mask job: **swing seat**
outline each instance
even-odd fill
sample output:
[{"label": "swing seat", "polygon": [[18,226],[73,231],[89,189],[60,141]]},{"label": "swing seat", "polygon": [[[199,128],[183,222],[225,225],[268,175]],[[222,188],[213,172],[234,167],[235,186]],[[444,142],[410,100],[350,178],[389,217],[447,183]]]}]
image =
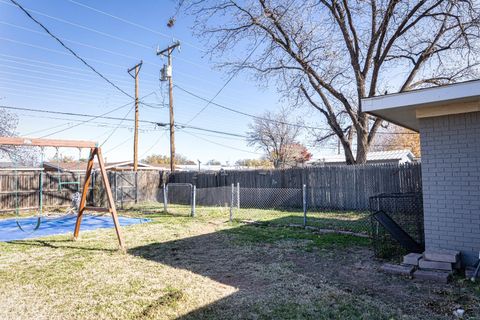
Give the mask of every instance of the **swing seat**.
[{"label": "swing seat", "polygon": [[17,216],[16,220],[16,224],[19,229],[24,232],[28,233],[32,233],[38,230],[41,225],[42,220],[40,216],[37,219],[37,220],[36,224],[32,230],[27,230],[23,227],[21,225]]}]

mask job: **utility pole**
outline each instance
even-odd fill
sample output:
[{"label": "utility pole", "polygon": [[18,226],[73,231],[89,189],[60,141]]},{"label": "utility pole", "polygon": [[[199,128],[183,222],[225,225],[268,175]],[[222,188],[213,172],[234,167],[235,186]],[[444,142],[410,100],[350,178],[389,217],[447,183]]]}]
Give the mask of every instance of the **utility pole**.
[{"label": "utility pole", "polygon": [[168,57],[168,64],[162,68],[162,74],[161,81],[166,81],[168,78],[169,84],[169,106],[170,128],[170,167],[172,174],[175,170],[175,153],[174,120],[173,97],[173,90],[172,67],[172,59],[171,55],[174,49],[180,46],[180,42],[178,41],[163,50],[157,50],[157,56],[161,55]]},{"label": "utility pole", "polygon": [[[139,116],[139,77],[138,77],[143,61],[139,61],[141,62],[129,69],[128,68],[128,72],[135,80],[135,118],[134,141],[134,157],[133,162],[134,168],[134,172],[138,172],[138,138]],[[134,75],[132,75],[132,71],[134,71]]]}]

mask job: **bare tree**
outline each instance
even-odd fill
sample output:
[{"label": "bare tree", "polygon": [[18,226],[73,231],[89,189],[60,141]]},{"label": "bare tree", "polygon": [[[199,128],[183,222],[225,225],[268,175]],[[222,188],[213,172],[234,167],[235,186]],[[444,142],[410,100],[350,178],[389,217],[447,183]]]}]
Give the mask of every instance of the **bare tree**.
[{"label": "bare tree", "polygon": [[249,145],[257,147],[263,151],[265,155],[272,163],[275,168],[281,168],[286,166],[294,158],[296,149],[297,139],[302,131],[299,123],[292,124],[287,121],[293,121],[289,118],[289,114],[286,109],[282,108],[277,113],[265,112],[261,117],[255,118],[254,122],[249,125],[250,130],[247,134],[247,140]]},{"label": "bare tree", "polygon": [[273,80],[282,93],[298,103],[312,106],[319,111],[330,132],[324,132],[324,137],[337,136],[343,146],[347,163],[364,163],[369,148],[382,122],[379,118],[372,117],[362,111],[361,99],[387,92],[401,92],[421,87],[445,84],[478,77],[479,56],[479,1],[472,0],[239,0],[192,0],[188,11],[196,16],[196,32],[204,38],[212,58],[217,55],[225,57],[226,62],[221,65],[234,74],[240,71],[249,70],[264,84]]},{"label": "bare tree", "polygon": [[[39,150],[35,147],[19,147],[0,145],[0,157],[9,159],[12,162],[24,165],[36,165],[38,161]],[[8,112],[4,109],[0,109],[0,136],[5,137],[11,137],[17,135],[16,130],[18,123],[18,117],[13,113]]]}]

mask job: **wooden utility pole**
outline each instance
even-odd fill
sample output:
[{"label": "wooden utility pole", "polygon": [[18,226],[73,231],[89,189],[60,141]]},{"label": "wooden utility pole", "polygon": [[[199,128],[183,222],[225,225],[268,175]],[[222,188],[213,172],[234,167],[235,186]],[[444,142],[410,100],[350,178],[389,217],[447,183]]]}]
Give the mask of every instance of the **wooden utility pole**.
[{"label": "wooden utility pole", "polygon": [[[138,138],[139,116],[139,77],[138,77],[143,61],[142,61],[136,65],[128,70],[128,72],[135,80],[135,118],[134,141],[134,155],[133,160],[134,172],[138,172]],[[134,75],[132,75],[131,71],[134,71]]]},{"label": "wooden utility pole", "polygon": [[173,93],[172,64],[172,59],[171,55],[174,49],[180,46],[180,42],[178,41],[170,46],[160,51],[157,51],[157,56],[160,55],[168,57],[168,62],[167,66],[162,69],[162,76],[161,80],[164,81],[168,79],[169,83],[169,107],[170,129],[170,166],[171,172],[175,172],[175,129],[174,117],[173,98]]}]

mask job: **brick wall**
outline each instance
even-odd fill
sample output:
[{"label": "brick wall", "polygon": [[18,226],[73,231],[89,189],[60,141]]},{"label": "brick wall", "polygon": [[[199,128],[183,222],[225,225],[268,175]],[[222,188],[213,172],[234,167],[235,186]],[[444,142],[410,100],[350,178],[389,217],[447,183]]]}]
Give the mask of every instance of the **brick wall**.
[{"label": "brick wall", "polygon": [[462,251],[465,262],[469,264],[477,260],[480,247],[480,112],[421,119],[420,123],[422,158],[422,171],[425,229],[425,240],[427,249],[453,249]]}]

